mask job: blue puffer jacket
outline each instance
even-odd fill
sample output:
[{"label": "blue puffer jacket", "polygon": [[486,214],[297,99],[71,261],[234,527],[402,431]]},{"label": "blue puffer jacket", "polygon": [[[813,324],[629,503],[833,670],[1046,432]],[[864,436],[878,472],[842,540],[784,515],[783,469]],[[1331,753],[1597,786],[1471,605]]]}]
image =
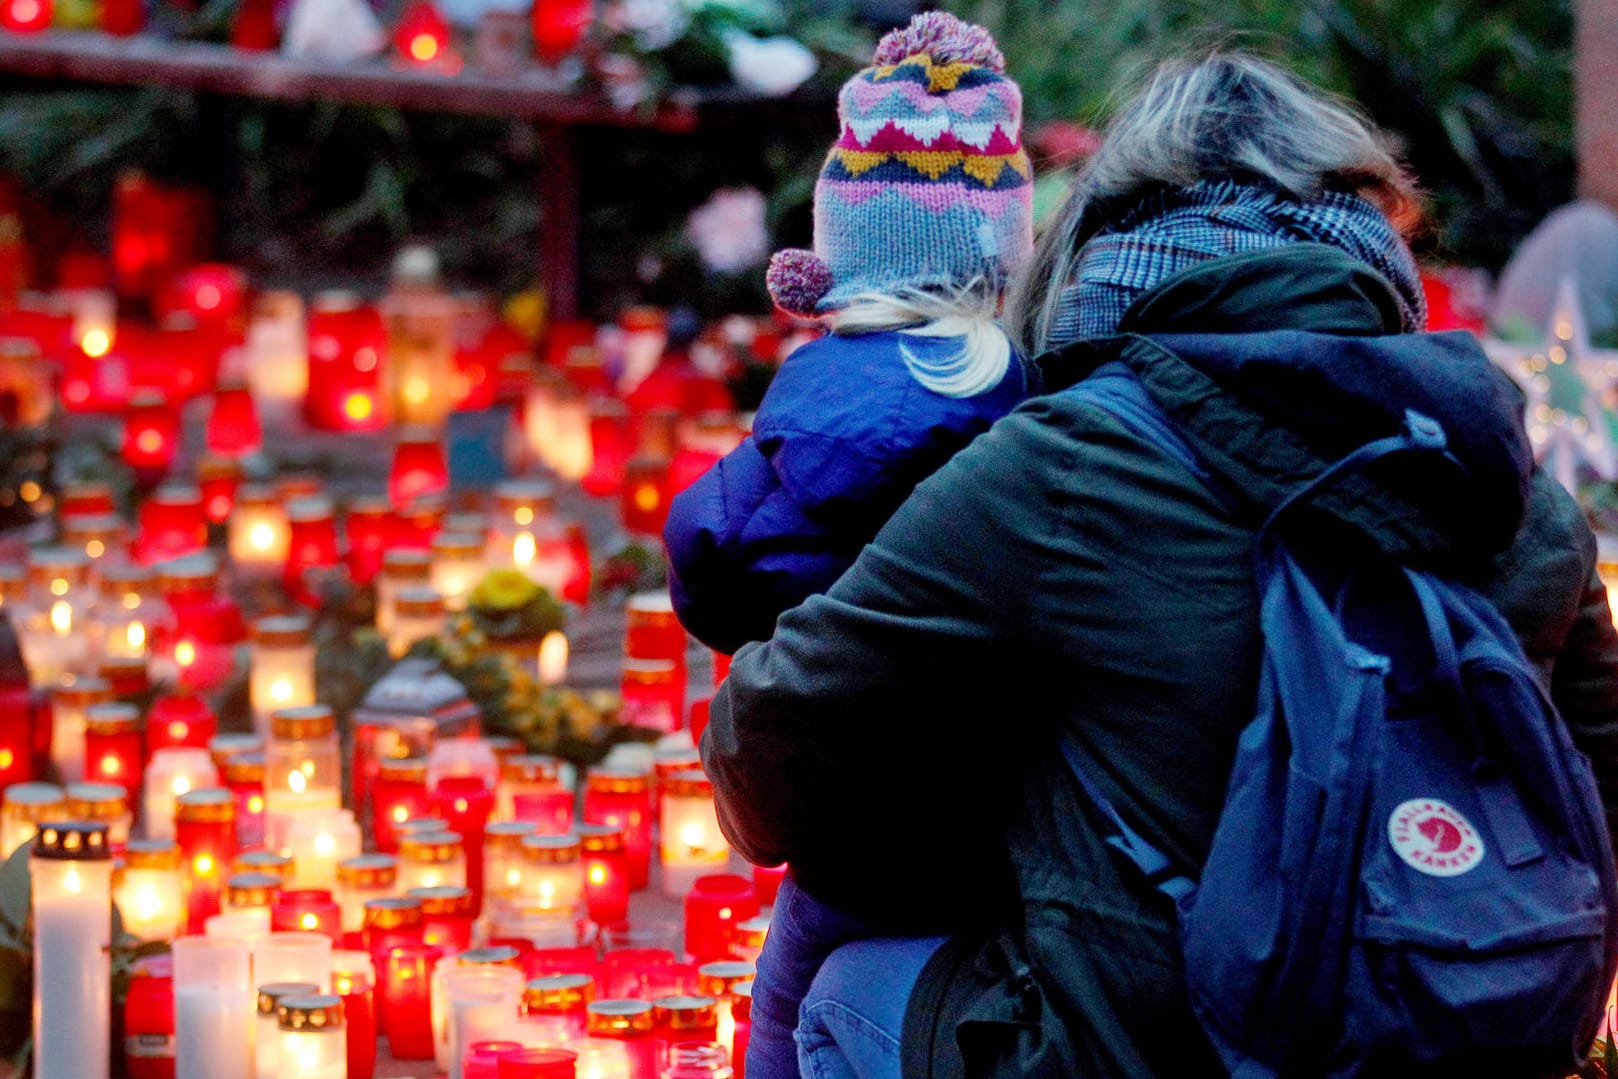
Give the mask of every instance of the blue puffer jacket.
[{"label": "blue puffer jacket", "polygon": [[829,588],[917,485],[981,432],[1031,394],[1034,370],[1015,359],[998,386],[971,398],[949,398],[928,390],[911,376],[901,349],[924,361],[943,361],[960,348],[959,339],[886,332],[850,337],[828,336],[800,348],[784,362],[756,415],[753,434],[673,501],[664,534],[671,566],[671,590],[678,615],[688,631],[713,648],[729,653],[749,641],[770,638],[778,614]]}]

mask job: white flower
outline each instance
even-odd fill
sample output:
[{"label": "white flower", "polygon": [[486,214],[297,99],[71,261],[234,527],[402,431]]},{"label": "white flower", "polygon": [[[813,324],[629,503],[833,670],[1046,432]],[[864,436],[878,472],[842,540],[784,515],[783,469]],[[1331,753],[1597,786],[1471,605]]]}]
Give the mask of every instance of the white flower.
[{"label": "white flower", "polygon": [[758,38],[741,31],[731,31],[724,36],[732,78],[742,87],[765,96],[783,96],[793,91],[816,72],[818,64],[812,53],[794,39],[787,37]]},{"label": "white flower", "polygon": [[753,187],[720,189],[688,216],[685,232],[706,268],[721,273],[737,273],[763,263],[769,252],[769,239],[765,221],[766,204],[763,195]]}]

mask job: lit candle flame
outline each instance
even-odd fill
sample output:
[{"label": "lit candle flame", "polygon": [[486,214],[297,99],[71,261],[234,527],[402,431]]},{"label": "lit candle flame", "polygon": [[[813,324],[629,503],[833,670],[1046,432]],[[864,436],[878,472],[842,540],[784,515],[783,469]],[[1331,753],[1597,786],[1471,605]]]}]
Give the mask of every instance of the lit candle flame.
[{"label": "lit candle flame", "polygon": [[249,543],[255,550],[264,551],[270,549],[275,540],[274,529],[267,523],[258,523],[251,527],[248,534]]},{"label": "lit candle flame", "polygon": [[186,724],[181,721],[176,720],[170,722],[168,726],[168,733],[171,739],[178,741],[182,740],[187,736],[188,730]]},{"label": "lit candle flame", "polygon": [[314,848],[318,856],[330,858],[335,852],[335,838],[328,833],[321,833],[314,839]]},{"label": "lit candle flame", "polygon": [[288,774],[287,781],[289,790],[294,793],[302,793],[306,790],[307,784],[306,778],[300,770],[293,770]]},{"label": "lit candle flame", "polygon": [[312,931],[318,928],[318,917],[312,913],[304,913],[300,919],[300,928]]},{"label": "lit candle flame", "polygon": [[181,641],[176,645],[174,655],[176,663],[183,668],[187,668],[194,664],[196,657],[195,645],[188,641]]},{"label": "lit candle flame", "polygon": [[264,799],[260,796],[255,794],[249,797],[247,803],[247,808],[249,813],[254,814],[262,813],[264,809]]},{"label": "lit candle flame", "polygon": [[176,776],[172,781],[171,786],[171,790],[175,797],[179,797],[190,791],[192,787],[189,777],[183,776]]},{"label": "lit candle flame", "polygon": [[517,568],[527,570],[532,564],[536,555],[536,542],[534,536],[526,531],[516,537],[513,544],[513,561]]},{"label": "lit candle flame", "polygon": [[681,827],[679,835],[680,841],[687,849],[689,856],[696,857],[706,853],[707,841],[706,831],[699,822],[688,822]]},{"label": "lit candle flame", "polygon": [[395,823],[402,823],[408,819],[409,815],[408,809],[402,805],[396,805],[391,812],[391,817]]},{"label": "lit candle flame", "polygon": [[114,755],[108,754],[102,758],[100,765],[100,769],[104,776],[117,776],[121,770],[121,764],[118,758]]},{"label": "lit candle flame", "polygon": [[98,358],[105,355],[110,349],[112,342],[110,333],[106,330],[97,328],[86,331],[80,340],[80,347],[85,354],[92,358]]},{"label": "lit candle flame", "polygon": [[214,869],[215,865],[214,861],[210,855],[203,854],[198,856],[194,859],[193,866],[194,875],[199,876],[207,876],[211,875]]},{"label": "lit candle flame", "polygon": [[64,890],[70,894],[77,895],[83,890],[83,883],[76,868],[70,866],[62,879]]},{"label": "lit candle flame", "polygon": [[269,694],[273,701],[283,702],[290,699],[293,691],[290,682],[285,679],[277,679],[270,684]]},{"label": "lit candle flame", "polygon": [[607,870],[603,865],[596,864],[591,866],[588,872],[589,880],[591,884],[599,886],[605,883],[608,877]]},{"label": "lit candle flame", "polygon": [[126,641],[129,648],[133,650],[139,650],[144,648],[146,637],[145,626],[137,620],[128,624],[126,631]]},{"label": "lit candle flame", "polygon": [[50,609],[50,623],[58,636],[67,636],[72,630],[73,613],[71,605],[66,600],[57,600]]}]

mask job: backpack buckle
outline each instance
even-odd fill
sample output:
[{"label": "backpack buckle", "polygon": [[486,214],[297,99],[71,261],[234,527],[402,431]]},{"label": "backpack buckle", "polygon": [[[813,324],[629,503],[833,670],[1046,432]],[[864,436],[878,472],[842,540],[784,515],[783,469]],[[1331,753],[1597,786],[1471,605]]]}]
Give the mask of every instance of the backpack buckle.
[{"label": "backpack buckle", "polygon": [[1404,414],[1404,435],[1413,448],[1428,450],[1444,450],[1447,445],[1447,439],[1441,424],[1432,418],[1412,409],[1407,409]]}]

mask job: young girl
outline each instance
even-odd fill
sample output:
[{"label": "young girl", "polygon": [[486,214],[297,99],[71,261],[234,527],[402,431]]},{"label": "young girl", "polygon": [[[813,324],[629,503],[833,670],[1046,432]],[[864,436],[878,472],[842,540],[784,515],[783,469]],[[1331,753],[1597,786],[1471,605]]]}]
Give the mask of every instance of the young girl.
[{"label": "young girl", "polygon": [[[778,307],[820,321],[831,332],[788,357],[763,400],[750,437],[674,501],[665,531],[674,604],[688,631],[723,653],[771,636],[777,615],[831,586],[919,482],[1034,391],[1034,376],[995,323],[1001,287],[1032,250],[1031,168],[1020,143],[1021,97],[989,32],[935,11],[884,37],[870,66],[848,82],[839,95],[840,134],[815,188],[815,252],[788,249],[772,258],[766,281]],[[788,878],[778,899],[754,988],[753,1025],[747,1068],[753,1079],[798,1075],[793,1037],[798,1008],[820,963],[836,945],[871,934],[874,923],[815,899]]]}]

